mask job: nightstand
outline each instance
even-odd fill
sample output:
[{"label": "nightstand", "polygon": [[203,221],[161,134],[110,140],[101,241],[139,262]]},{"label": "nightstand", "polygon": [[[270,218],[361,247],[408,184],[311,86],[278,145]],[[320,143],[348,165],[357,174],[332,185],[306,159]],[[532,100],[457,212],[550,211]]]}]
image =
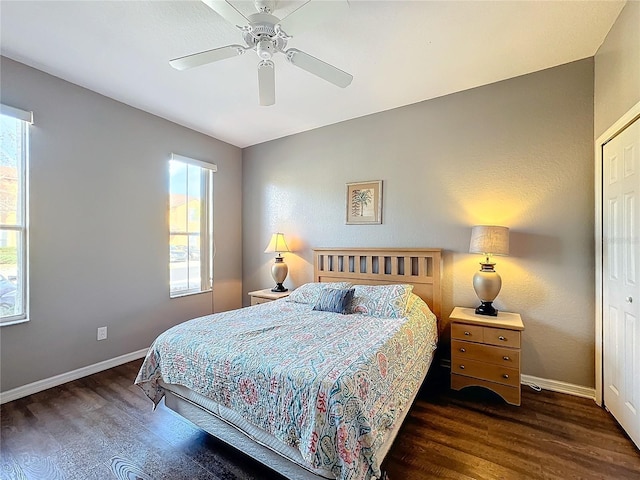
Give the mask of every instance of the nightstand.
[{"label": "nightstand", "polygon": [[272,292],[271,289],[264,289],[247,293],[251,298],[251,306],[273,301],[278,299],[287,297],[291,293],[290,291],[280,292]]},{"label": "nightstand", "polygon": [[525,329],[519,313],[499,312],[497,317],[476,315],[473,308],[455,307],[450,316],[451,326],[451,389],[458,390],[470,386],[481,386],[493,391],[502,397],[507,403],[520,406],[521,400],[521,369],[520,365],[521,347],[521,332]]}]

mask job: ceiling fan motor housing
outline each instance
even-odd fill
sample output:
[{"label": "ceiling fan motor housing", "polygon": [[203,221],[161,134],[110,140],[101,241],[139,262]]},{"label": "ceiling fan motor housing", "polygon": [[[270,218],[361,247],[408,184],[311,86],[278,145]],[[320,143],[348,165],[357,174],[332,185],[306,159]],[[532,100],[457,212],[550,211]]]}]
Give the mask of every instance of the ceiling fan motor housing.
[{"label": "ceiling fan motor housing", "polygon": [[258,55],[261,59],[266,60],[270,59],[275,52],[282,51],[286,48],[287,39],[281,35],[276,31],[275,25],[279,23],[280,19],[268,13],[257,13],[249,16],[250,25],[243,29],[243,37],[245,41],[250,48],[255,48]]}]

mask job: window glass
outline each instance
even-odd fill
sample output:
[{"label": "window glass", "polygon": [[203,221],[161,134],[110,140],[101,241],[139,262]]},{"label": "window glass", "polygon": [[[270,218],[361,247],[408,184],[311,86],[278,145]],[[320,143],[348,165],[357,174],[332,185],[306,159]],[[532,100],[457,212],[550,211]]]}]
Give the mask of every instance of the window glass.
[{"label": "window glass", "polygon": [[180,156],[180,160],[172,159],[169,163],[170,184],[169,189],[169,229],[169,251],[170,293],[172,297],[192,293],[198,293],[211,290],[212,268],[212,254],[211,250],[212,236],[212,174],[215,167],[209,168],[196,164],[189,163],[188,159]]},{"label": "window glass", "polygon": [[0,118],[0,324],[7,324],[26,319],[27,293],[26,262],[27,258],[26,205],[26,169],[28,142],[28,122],[1,113]]}]

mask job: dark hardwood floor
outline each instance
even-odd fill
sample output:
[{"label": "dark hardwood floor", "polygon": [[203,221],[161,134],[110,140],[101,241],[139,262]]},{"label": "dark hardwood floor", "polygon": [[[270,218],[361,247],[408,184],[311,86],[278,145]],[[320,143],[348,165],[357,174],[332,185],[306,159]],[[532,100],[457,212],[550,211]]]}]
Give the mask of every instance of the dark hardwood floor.
[{"label": "dark hardwood floor", "polygon": [[[142,479],[218,479],[222,480],[281,479],[278,475],[211,437],[161,405],[153,412],[151,403],[133,383],[142,360],[132,362],[1,406],[0,479]],[[435,371],[421,392],[383,465],[391,480],[450,479],[640,479],[640,454],[609,414],[589,400],[545,391],[537,393],[524,386],[522,407],[509,406],[484,390],[449,391],[446,377]]]}]

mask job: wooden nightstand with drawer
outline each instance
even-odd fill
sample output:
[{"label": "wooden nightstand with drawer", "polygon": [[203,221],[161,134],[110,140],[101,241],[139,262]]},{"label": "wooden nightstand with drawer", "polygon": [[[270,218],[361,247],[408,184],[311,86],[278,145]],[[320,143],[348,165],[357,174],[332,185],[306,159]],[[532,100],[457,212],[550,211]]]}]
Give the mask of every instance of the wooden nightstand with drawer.
[{"label": "wooden nightstand with drawer", "polygon": [[497,317],[476,315],[473,308],[455,307],[450,316],[451,326],[451,389],[458,390],[470,386],[480,386],[491,390],[499,395],[508,403],[519,406],[521,402],[521,370],[520,366],[521,346],[521,332],[525,329],[519,313],[499,312]]},{"label": "wooden nightstand with drawer", "polygon": [[262,290],[254,291],[248,293],[251,299],[251,306],[273,301],[282,298],[289,296],[290,291],[280,292],[272,292],[271,289],[266,289]]}]

